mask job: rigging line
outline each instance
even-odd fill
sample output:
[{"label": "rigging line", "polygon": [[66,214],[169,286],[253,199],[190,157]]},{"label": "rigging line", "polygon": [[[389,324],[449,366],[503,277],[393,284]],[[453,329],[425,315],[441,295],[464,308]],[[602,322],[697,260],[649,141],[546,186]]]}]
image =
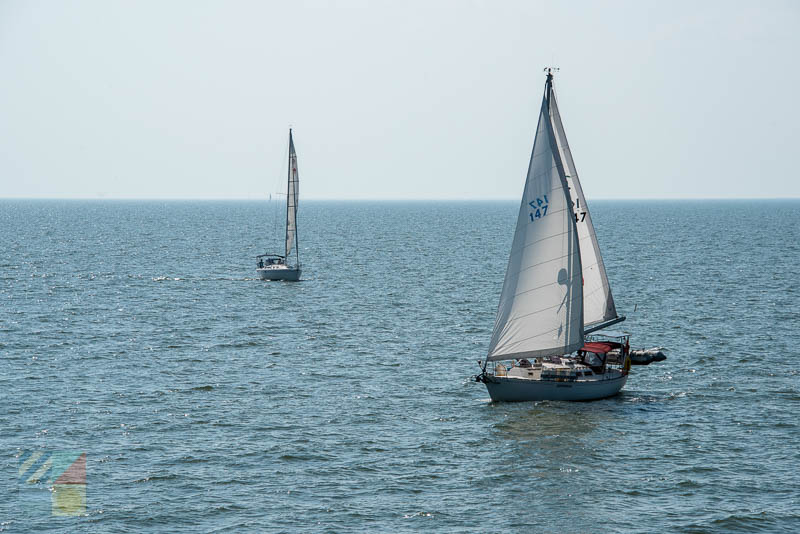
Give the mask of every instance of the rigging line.
[{"label": "rigging line", "polygon": [[[538,287],[525,290],[514,294],[511,298],[515,299],[520,296],[525,294],[545,288],[549,287],[567,285],[559,282],[550,282]],[[580,277],[578,273],[569,280],[570,284],[575,284]],[[537,311],[532,313],[538,313]]]},{"label": "rigging line", "polygon": [[[548,348],[527,350],[519,350],[518,346],[522,341],[511,344],[507,349],[514,352],[503,352],[491,354],[495,359],[516,359],[513,355],[530,354],[536,354],[549,353],[552,351],[558,351],[554,354],[563,355],[569,354],[571,351],[564,352],[567,347],[565,344],[560,344],[556,346]],[[548,334],[545,332],[540,335]]]},{"label": "rigging line", "polygon": [[[558,331],[561,327],[548,330],[521,340],[519,340],[509,344],[509,347],[517,346],[524,342],[534,338],[543,336],[552,332]],[[547,351],[555,349],[559,349],[563,348],[563,344],[549,349],[539,349],[528,351],[521,351],[516,353],[529,352]],[[503,356],[515,353],[503,353],[499,355]],[[497,352],[493,355],[498,356]]]},{"label": "rigging line", "polygon": [[554,308],[558,308],[562,306],[563,302],[558,304],[532,312],[525,314],[511,317],[506,321],[506,325],[511,324],[511,323],[530,316],[545,312]]},{"label": "rigging line", "polygon": [[[547,260],[528,266],[513,273],[514,275],[518,275],[524,271],[552,262],[562,260],[565,258],[569,257],[569,253],[558,257]],[[579,275],[576,273],[575,278]]]},{"label": "rigging line", "polygon": [[516,251],[512,250],[509,256],[513,256],[524,252],[528,248],[544,241],[554,239],[561,238],[569,232],[569,230],[565,230],[565,231],[547,236],[525,244],[517,249]]},{"label": "rigging line", "polygon": [[[564,352],[567,346],[561,344],[560,346],[542,349],[528,350],[507,353],[493,354],[488,354],[487,358],[492,361],[518,359],[521,357],[532,357],[555,356],[565,356],[571,352],[571,351]],[[580,350],[580,346],[579,348],[573,350]]]},{"label": "rigging line", "polygon": [[280,191],[283,184],[283,180],[282,178],[284,166],[288,159],[288,153],[289,149],[287,144],[282,144],[284,147],[283,154],[283,158],[279,160],[277,171],[273,179],[271,189],[274,191],[270,194],[273,196],[270,208],[273,214],[273,228],[271,238],[271,242],[273,242],[279,234],[278,231],[278,217],[281,205],[280,201],[281,197],[285,197],[286,193]]}]

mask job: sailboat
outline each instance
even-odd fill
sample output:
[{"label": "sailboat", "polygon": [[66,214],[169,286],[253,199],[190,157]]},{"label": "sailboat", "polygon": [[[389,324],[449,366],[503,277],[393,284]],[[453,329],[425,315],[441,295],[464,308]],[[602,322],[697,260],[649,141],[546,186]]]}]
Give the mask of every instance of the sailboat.
[{"label": "sailboat", "polygon": [[[297,167],[297,157],[293,143],[292,128],[289,132],[289,159],[287,185],[287,196],[285,238],[285,250],[283,255],[266,253],[257,256],[257,273],[262,280],[298,281],[300,279],[301,269],[299,258],[299,254],[297,230],[297,218],[299,178]],[[295,253],[294,264],[290,262],[292,249]]]},{"label": "sailboat", "polygon": [[479,362],[481,373],[474,378],[485,384],[493,401],[572,400],[592,400],[616,395],[626,383],[630,366],[629,334],[623,333],[595,333],[625,319],[617,313],[593,225],[560,117],[553,87],[553,69],[547,68],[545,88],[535,139],[494,327],[486,359]]}]

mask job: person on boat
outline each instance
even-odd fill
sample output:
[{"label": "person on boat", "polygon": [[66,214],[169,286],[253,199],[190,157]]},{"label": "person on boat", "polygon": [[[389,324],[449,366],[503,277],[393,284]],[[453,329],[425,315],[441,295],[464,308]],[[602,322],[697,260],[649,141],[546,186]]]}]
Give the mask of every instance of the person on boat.
[{"label": "person on boat", "polygon": [[519,367],[528,368],[532,367],[532,366],[529,360],[523,358],[518,360],[518,365]]},{"label": "person on boat", "polygon": [[586,366],[593,367],[597,367],[601,366],[603,362],[597,354],[589,352],[584,352],[584,362]]}]

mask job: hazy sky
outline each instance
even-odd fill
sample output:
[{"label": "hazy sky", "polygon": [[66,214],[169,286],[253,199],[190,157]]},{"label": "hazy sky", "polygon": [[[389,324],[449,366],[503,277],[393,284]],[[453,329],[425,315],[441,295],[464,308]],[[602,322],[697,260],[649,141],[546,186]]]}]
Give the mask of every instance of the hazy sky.
[{"label": "hazy sky", "polygon": [[520,198],[548,64],[560,67],[554,83],[568,137],[587,198],[799,197],[800,189],[796,160],[800,145],[800,1],[653,1],[617,2],[453,1],[275,2],[221,1],[0,1],[0,197],[213,198],[260,198],[285,188],[287,127],[294,126],[303,198],[462,199]]}]

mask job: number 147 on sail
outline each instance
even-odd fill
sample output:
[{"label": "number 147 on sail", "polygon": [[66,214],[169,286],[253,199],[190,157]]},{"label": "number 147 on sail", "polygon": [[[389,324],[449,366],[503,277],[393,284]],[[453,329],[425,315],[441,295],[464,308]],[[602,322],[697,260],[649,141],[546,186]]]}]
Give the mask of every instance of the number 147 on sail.
[{"label": "number 147 on sail", "polygon": [[538,197],[536,200],[529,202],[529,204],[534,211],[530,212],[530,217],[531,221],[538,219],[546,215],[548,206],[548,200],[546,195],[543,195],[543,199]]}]

